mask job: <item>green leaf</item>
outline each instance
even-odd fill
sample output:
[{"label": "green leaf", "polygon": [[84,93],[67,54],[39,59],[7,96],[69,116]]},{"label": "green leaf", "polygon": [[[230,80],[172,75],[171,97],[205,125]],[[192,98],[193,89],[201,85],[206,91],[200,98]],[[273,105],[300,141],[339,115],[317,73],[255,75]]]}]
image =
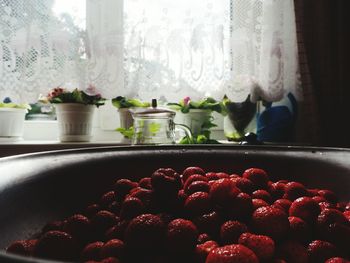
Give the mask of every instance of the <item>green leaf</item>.
[{"label": "green leaf", "polygon": [[213,111],[220,113],[224,112],[224,106],[221,102],[217,101],[213,98],[209,97],[206,98],[202,100],[196,101],[189,100],[191,101],[186,105],[185,106],[184,99],[182,100],[178,103],[168,103],[167,105],[171,106],[173,108],[172,109],[181,111],[183,113],[187,113],[192,109],[203,109]]},{"label": "green leaf", "polygon": [[[220,144],[217,140],[213,140],[208,137],[210,136],[205,134],[201,134],[197,136],[196,136],[192,139],[194,139],[193,141],[189,141],[188,137],[183,137],[179,142],[179,144]],[[210,132],[209,133],[210,135]]]},{"label": "green leaf", "polygon": [[115,97],[117,98],[112,99],[112,105],[116,107],[117,108],[122,108],[139,107],[149,107],[150,105],[151,104],[147,102],[143,102],[137,99],[126,99],[126,98],[122,96]]},{"label": "green leaf", "polygon": [[121,128],[117,128],[116,131],[120,132],[124,137],[130,139],[132,138],[134,134],[134,129],[132,125],[129,129]]},{"label": "green leaf", "polygon": [[161,125],[162,124],[153,122],[151,123],[150,123],[149,127],[149,131],[154,134],[155,134],[160,130],[161,126]]},{"label": "green leaf", "polygon": [[201,129],[204,130],[208,130],[214,127],[217,127],[217,125],[212,122],[212,118],[210,119],[205,121],[202,125]]},{"label": "green leaf", "polygon": [[63,103],[63,100],[61,98],[57,97],[56,97],[52,99],[51,102],[52,103]]},{"label": "green leaf", "polygon": [[84,101],[82,95],[82,91],[81,93],[78,89],[74,89],[72,93],[72,98],[75,102],[80,103],[84,103]]}]

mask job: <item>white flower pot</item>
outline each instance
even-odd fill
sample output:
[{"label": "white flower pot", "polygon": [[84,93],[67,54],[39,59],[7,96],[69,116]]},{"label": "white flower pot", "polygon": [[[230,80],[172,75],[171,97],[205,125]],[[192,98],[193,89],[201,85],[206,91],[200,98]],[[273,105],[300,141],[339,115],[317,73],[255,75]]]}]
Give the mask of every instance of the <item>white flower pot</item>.
[{"label": "white flower pot", "polygon": [[130,111],[129,108],[120,108],[119,110],[118,108],[120,123],[120,127],[125,129],[129,129],[132,125],[133,127],[133,119]]},{"label": "white flower pot", "polygon": [[27,114],[27,109],[11,108],[0,108],[0,137],[3,141],[8,139],[13,140],[17,140],[22,138],[23,134],[23,128],[25,117],[26,112]]},{"label": "white flower pot", "polygon": [[191,131],[193,135],[197,135],[201,133],[202,129],[202,125],[209,120],[210,120],[211,116],[211,111],[209,110],[195,109],[191,109],[188,113],[184,114],[183,115],[183,124],[190,128]]},{"label": "white flower pot", "polygon": [[59,133],[59,137],[60,141],[65,142],[87,142],[91,140],[92,136],[92,127],[93,117],[95,106],[93,105],[87,105],[76,103],[61,103],[55,104]]}]

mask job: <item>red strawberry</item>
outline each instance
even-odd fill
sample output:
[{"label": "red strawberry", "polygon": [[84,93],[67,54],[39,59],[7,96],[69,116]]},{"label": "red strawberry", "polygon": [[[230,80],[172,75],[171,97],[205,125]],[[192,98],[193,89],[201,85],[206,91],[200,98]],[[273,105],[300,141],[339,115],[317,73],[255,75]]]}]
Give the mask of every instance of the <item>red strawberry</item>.
[{"label": "red strawberry", "polygon": [[288,216],[282,210],[269,206],[261,207],[255,210],[252,217],[252,225],[255,230],[260,234],[269,236],[276,240],[280,239],[288,233],[289,229],[289,223]]},{"label": "red strawberry", "polygon": [[100,259],[100,250],[104,244],[104,243],[99,241],[97,242],[91,243],[85,246],[81,253],[81,260],[83,261],[87,261],[92,260],[99,261]]},{"label": "red strawberry", "polygon": [[350,211],[350,202],[348,202],[345,206],[345,211]]},{"label": "red strawberry", "polygon": [[257,257],[253,251],[246,247],[242,245],[238,245],[234,244],[233,245],[229,245],[217,248],[211,250],[207,258],[206,263],[258,263],[259,261]]},{"label": "red strawberry", "polygon": [[162,196],[177,195],[177,194],[180,189],[182,185],[181,178],[179,174],[177,172],[170,168],[160,168],[153,173],[151,177],[151,181],[152,187],[156,193],[160,194]]},{"label": "red strawberry", "polygon": [[273,184],[269,185],[268,190],[269,191],[271,195],[274,200],[281,199],[285,193],[285,187],[286,183],[281,182],[277,182],[275,183],[271,183]]},{"label": "red strawberry", "polygon": [[349,263],[350,261],[347,260],[343,258],[338,257],[335,257],[331,258],[324,262],[327,263]]},{"label": "red strawberry", "polygon": [[208,178],[209,181],[213,180],[217,180],[220,179],[218,175],[216,174],[218,173],[213,172],[209,172],[204,175]]},{"label": "red strawberry", "polygon": [[187,194],[188,188],[193,182],[198,181],[202,181],[207,182],[209,181],[208,178],[202,175],[198,174],[194,174],[192,175],[188,178],[184,184],[183,188]]},{"label": "red strawberry", "polygon": [[261,199],[270,204],[272,201],[271,195],[266,191],[264,190],[257,190],[252,193],[252,198],[255,199]]},{"label": "red strawberry", "polygon": [[110,240],[103,245],[100,250],[100,257],[101,259],[105,259],[111,257],[119,258],[123,257],[125,248],[124,247],[124,242],[118,239],[114,239]]},{"label": "red strawberry", "polygon": [[241,190],[241,191],[245,193],[250,194],[254,191],[254,184],[249,179],[241,177],[230,177],[230,180],[234,182],[235,186]]},{"label": "red strawberry", "polygon": [[199,167],[188,167],[183,171],[182,176],[183,183],[184,182],[186,182],[188,178],[192,175],[196,174],[205,175],[205,173],[203,169]]},{"label": "red strawberry", "polygon": [[319,206],[312,198],[308,197],[301,197],[297,199],[296,199],[291,205],[289,209],[289,215],[292,216],[298,217],[302,219],[311,225],[314,224],[320,212],[320,208]]},{"label": "red strawberry", "polygon": [[126,179],[120,179],[115,183],[113,188],[117,197],[121,199],[121,198],[125,198],[123,197],[128,194],[131,190],[132,189],[138,186],[139,185],[135,182],[130,181],[132,180]]},{"label": "red strawberry", "polygon": [[317,219],[317,225],[321,234],[326,234],[328,227],[332,224],[336,223],[344,225],[348,225],[348,221],[344,215],[343,213],[338,210],[334,209],[326,209],[322,210]]},{"label": "red strawberry", "polygon": [[37,242],[34,249],[34,256],[43,258],[60,260],[73,261],[77,259],[77,248],[72,236],[67,233],[60,231],[50,231],[41,236]]},{"label": "red strawberry", "polygon": [[312,197],[319,196],[318,191],[321,189],[307,189],[308,192],[308,196]]},{"label": "red strawberry", "polygon": [[197,240],[197,244],[202,244],[206,242],[206,241],[210,241],[211,240],[210,236],[206,233],[203,233],[199,235]]},{"label": "red strawberry", "polygon": [[313,240],[308,246],[307,251],[308,249],[309,259],[310,263],[315,263],[324,262],[328,259],[333,257],[338,256],[337,250],[335,246],[332,244],[328,242],[319,240]]},{"label": "red strawberry", "polygon": [[147,189],[139,187],[136,187],[130,191],[130,194],[126,197],[131,197],[138,198],[142,203],[145,209],[151,209],[154,204],[154,194],[152,190]]},{"label": "red strawberry", "polygon": [[252,168],[245,170],[242,176],[244,178],[246,178],[253,182],[254,185],[256,190],[259,189],[267,189],[268,187],[268,183],[269,179],[267,174],[264,170],[257,168]]},{"label": "red strawberry", "polygon": [[290,223],[290,227],[289,238],[293,240],[296,240],[302,243],[304,243],[310,240],[311,236],[311,230],[308,225],[305,221],[298,217],[288,217],[289,223]]},{"label": "red strawberry", "polygon": [[284,260],[288,263],[307,263],[309,262],[308,258],[308,254],[307,250],[303,245],[296,241],[291,240],[287,240],[278,246],[276,253],[278,256],[278,258],[280,258]]},{"label": "red strawberry", "polygon": [[122,204],[121,210],[120,213],[120,217],[123,219],[131,219],[141,214],[142,214],[145,209],[143,204],[139,198],[128,196],[124,201]]},{"label": "red strawberry", "polygon": [[329,202],[333,204],[336,204],[338,201],[338,199],[336,195],[333,191],[322,189],[324,190],[319,190],[318,193],[319,196],[323,197]]},{"label": "red strawberry", "polygon": [[179,190],[177,198],[178,202],[180,207],[183,207],[188,197],[188,196],[182,188],[181,190]]},{"label": "red strawberry", "polygon": [[231,197],[232,199],[230,206],[225,207],[224,209],[227,215],[231,218],[240,220],[244,221],[244,222],[249,220],[254,210],[252,200],[250,196],[248,194],[244,193],[240,193],[234,198]]},{"label": "red strawberry", "polygon": [[225,207],[228,205],[229,201],[236,197],[240,192],[239,190],[230,179],[224,178],[225,179],[220,179],[214,182],[211,187],[209,194],[211,199],[213,203],[221,207]]},{"label": "red strawberry", "polygon": [[183,219],[175,219],[168,224],[166,236],[168,248],[171,254],[176,254],[180,253],[181,254],[193,251],[196,246],[198,236],[198,232],[197,228],[191,221]]},{"label": "red strawberry", "polygon": [[211,205],[211,201],[207,192],[196,192],[188,197],[185,202],[184,207],[185,211],[190,215],[194,216],[196,215],[200,215],[210,211],[212,206]]},{"label": "red strawberry", "polygon": [[102,208],[106,208],[110,205],[109,204],[116,200],[116,196],[114,191],[110,191],[106,193],[101,197],[100,202],[100,204]]},{"label": "red strawberry", "polygon": [[112,227],[107,230],[104,236],[105,236],[106,240],[115,239],[122,239],[124,238],[124,234],[126,229],[130,222],[131,221],[126,220],[122,220]]},{"label": "red strawberry", "polygon": [[208,183],[209,182],[201,181],[194,181],[187,187],[186,192],[189,196],[190,195],[196,192],[205,192],[209,193],[210,187]]},{"label": "red strawberry", "polygon": [[198,261],[201,262],[205,262],[208,255],[212,250],[219,247],[219,246],[216,241],[210,240],[203,243],[204,244],[199,244],[196,246],[196,250],[195,253]]},{"label": "red strawberry", "polygon": [[269,262],[272,258],[274,256],[275,248],[275,244],[273,240],[269,237],[262,235],[256,235],[249,233],[243,233],[239,238],[238,243],[247,247],[251,249],[256,255],[261,262],[265,262],[263,261]]},{"label": "red strawberry", "polygon": [[118,259],[114,257],[109,257],[104,259],[99,263],[119,263],[122,262]]},{"label": "red strawberry", "polygon": [[131,220],[131,221],[126,229],[124,242],[126,242],[126,245],[132,249],[136,253],[140,251],[144,253],[148,253],[161,248],[164,240],[164,230],[165,228],[163,223],[159,216],[154,215],[150,214],[144,214],[138,216]]},{"label": "red strawberry", "polygon": [[118,201],[113,201],[112,203],[108,205],[107,211],[109,211],[115,214],[119,214],[120,212],[121,207],[121,203]]},{"label": "red strawberry", "polygon": [[214,211],[207,214],[201,215],[196,217],[192,220],[197,227],[199,231],[203,233],[207,233],[212,237],[217,237],[219,234],[219,230],[221,223],[221,219],[218,213]]},{"label": "red strawberry", "polygon": [[255,210],[261,207],[269,206],[269,204],[265,201],[261,199],[252,199],[252,201],[253,209]]},{"label": "red strawberry", "polygon": [[288,199],[292,201],[300,197],[303,197],[308,196],[308,192],[304,185],[300,183],[296,182],[290,182],[285,185],[285,193],[283,197],[284,199]]},{"label": "red strawberry", "polygon": [[68,218],[65,223],[63,227],[63,230],[67,233],[71,234],[74,238],[81,242],[85,244],[88,240],[89,239],[90,227],[90,222],[88,218],[80,214],[76,214]]},{"label": "red strawberry", "polygon": [[318,203],[325,202],[327,201],[324,197],[318,196],[313,196],[312,199]]},{"label": "red strawberry", "polygon": [[100,236],[104,234],[106,230],[115,225],[120,221],[119,217],[118,217],[114,214],[108,211],[102,210],[101,209],[91,220],[91,226],[94,232],[97,236]]},{"label": "red strawberry", "polygon": [[344,212],[343,213],[343,214],[350,224],[350,211],[346,211]]},{"label": "red strawberry", "polygon": [[238,243],[238,240],[241,234],[248,232],[248,228],[245,224],[238,221],[227,221],[221,226],[220,231],[220,235],[221,243],[225,245],[229,244]]},{"label": "red strawberry", "polygon": [[10,246],[6,248],[7,253],[12,253],[20,255],[29,256],[31,256],[35,247],[37,240],[35,239],[31,240],[22,240],[13,242]]},{"label": "red strawberry", "polygon": [[217,172],[216,174],[218,178],[219,179],[228,178],[231,176],[229,174],[222,172]]},{"label": "red strawberry", "polygon": [[62,231],[64,223],[65,222],[59,221],[53,221],[48,223],[43,227],[42,232],[43,233],[45,233],[49,231]]},{"label": "red strawberry", "polygon": [[336,208],[341,211],[344,212],[347,204],[346,202],[340,202],[336,204]]},{"label": "red strawberry", "polygon": [[273,204],[275,206],[280,206],[285,212],[289,214],[289,209],[292,203],[290,200],[286,199],[280,199],[276,200]]},{"label": "red strawberry", "polygon": [[319,204],[321,210],[333,208],[337,209],[335,208],[337,207],[333,204],[327,201],[323,201],[325,202],[321,202],[317,203]]},{"label": "red strawberry", "polygon": [[145,177],[147,178],[142,178],[139,182],[139,186],[143,188],[151,190],[152,189],[151,178],[149,177]]}]

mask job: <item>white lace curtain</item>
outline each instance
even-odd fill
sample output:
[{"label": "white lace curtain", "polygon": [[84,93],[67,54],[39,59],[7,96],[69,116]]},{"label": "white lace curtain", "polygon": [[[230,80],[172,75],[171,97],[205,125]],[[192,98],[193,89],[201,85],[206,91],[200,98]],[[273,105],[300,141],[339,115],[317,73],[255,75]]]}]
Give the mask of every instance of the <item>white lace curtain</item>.
[{"label": "white lace curtain", "polygon": [[60,0],[0,0],[0,99],[6,96],[22,101],[35,101],[40,93],[45,95],[51,88],[59,85],[84,88],[93,83],[107,99],[119,95],[138,97],[145,100],[156,98],[168,101],[177,101],[186,96],[196,99],[206,96],[213,96],[220,100],[225,94],[235,101],[241,101],[250,93],[255,97],[261,96],[268,100],[277,100],[290,91],[299,96],[300,85],[299,83],[294,9],[293,0],[146,0],[80,0],[76,1]]}]

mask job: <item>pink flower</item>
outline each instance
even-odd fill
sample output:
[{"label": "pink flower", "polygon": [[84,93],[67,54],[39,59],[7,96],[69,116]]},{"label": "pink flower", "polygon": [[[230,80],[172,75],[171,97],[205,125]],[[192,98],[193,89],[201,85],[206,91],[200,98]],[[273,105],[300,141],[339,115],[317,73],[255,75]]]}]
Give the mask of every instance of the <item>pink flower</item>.
[{"label": "pink flower", "polygon": [[100,95],[97,90],[95,86],[91,84],[90,83],[88,87],[85,91],[84,89],[84,93],[85,93],[90,96],[95,96]]},{"label": "pink flower", "polygon": [[186,96],[188,97],[186,97],[183,99],[184,105],[185,106],[187,106],[189,103],[191,99],[189,98],[191,97]]}]

